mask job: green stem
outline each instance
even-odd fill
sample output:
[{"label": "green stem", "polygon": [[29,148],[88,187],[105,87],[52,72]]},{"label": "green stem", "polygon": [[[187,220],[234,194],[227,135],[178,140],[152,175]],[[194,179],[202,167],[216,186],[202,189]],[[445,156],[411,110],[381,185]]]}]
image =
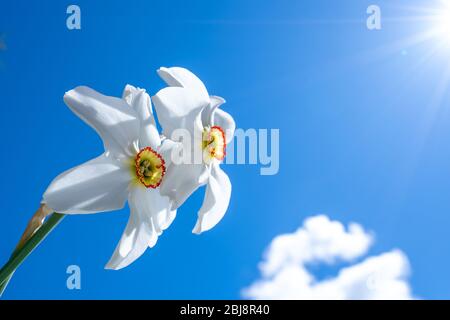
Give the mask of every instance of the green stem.
[{"label": "green stem", "polygon": [[0,297],[1,297],[13,275],[13,273],[9,275],[0,286]]},{"label": "green stem", "polygon": [[0,271],[0,297],[5,289],[14,272],[21,264],[31,253],[46,237],[56,226],[61,220],[64,216],[63,214],[53,213],[33,235],[25,244],[14,252],[9,260],[3,267]]}]

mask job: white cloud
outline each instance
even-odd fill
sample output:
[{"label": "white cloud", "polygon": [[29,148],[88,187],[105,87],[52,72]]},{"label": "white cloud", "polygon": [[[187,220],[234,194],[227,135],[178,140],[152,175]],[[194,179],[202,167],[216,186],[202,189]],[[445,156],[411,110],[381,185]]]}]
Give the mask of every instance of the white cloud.
[{"label": "white cloud", "polygon": [[280,235],[273,239],[265,255],[264,259],[260,264],[261,278],[243,290],[243,296],[247,298],[260,299],[412,299],[411,289],[407,281],[409,273],[409,263],[405,254],[398,249],[375,256],[369,257],[362,261],[341,269],[336,276],[318,282],[312,273],[307,269],[307,265],[322,263],[331,265],[337,262],[351,262],[366,255],[373,242],[373,235],[365,231],[361,225],[353,223],[348,225],[348,231],[339,221],[332,221],[325,215],[311,217],[306,219],[303,226],[293,233]]}]

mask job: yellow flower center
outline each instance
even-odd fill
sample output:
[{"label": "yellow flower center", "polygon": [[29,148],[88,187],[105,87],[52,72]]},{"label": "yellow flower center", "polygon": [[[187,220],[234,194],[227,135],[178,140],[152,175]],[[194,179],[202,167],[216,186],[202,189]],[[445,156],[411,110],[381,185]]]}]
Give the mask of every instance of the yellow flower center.
[{"label": "yellow flower center", "polygon": [[138,181],[147,188],[157,188],[160,184],[165,173],[165,163],[161,155],[149,147],[147,147],[140,150],[136,156],[134,162],[132,166]]},{"label": "yellow flower center", "polygon": [[212,126],[214,127],[204,129],[202,139],[202,146],[204,158],[205,162],[209,162],[214,158],[222,162],[226,154],[226,145],[225,134],[221,127],[217,126]]}]

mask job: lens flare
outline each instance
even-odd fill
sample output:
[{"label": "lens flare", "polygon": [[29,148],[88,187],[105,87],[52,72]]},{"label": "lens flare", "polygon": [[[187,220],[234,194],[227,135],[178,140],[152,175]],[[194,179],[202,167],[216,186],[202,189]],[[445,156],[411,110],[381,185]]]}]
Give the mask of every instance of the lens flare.
[{"label": "lens flare", "polygon": [[437,15],[436,20],[436,32],[441,39],[443,41],[447,43],[448,44],[450,44],[450,4],[446,4],[440,11]]}]

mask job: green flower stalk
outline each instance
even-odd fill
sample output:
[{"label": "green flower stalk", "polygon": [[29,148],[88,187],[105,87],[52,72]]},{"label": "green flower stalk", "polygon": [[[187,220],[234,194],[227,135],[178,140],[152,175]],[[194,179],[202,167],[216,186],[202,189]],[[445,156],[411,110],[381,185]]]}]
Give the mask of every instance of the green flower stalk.
[{"label": "green flower stalk", "polygon": [[44,206],[41,207],[31,220],[20,241],[17,247],[6,264],[0,270],[0,296],[2,295],[17,268],[18,268],[31,253],[46,237],[59,223],[64,217],[64,215],[57,213],[52,214],[42,223],[38,225],[38,221],[44,212],[42,210]]}]

